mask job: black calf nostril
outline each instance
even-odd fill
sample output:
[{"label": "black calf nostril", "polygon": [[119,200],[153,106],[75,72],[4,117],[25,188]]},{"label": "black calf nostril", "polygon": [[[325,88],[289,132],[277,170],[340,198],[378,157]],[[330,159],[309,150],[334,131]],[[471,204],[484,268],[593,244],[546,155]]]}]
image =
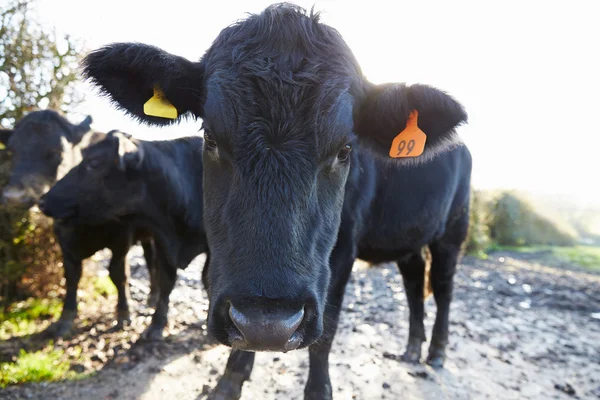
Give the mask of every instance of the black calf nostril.
[{"label": "black calf nostril", "polygon": [[280,310],[274,311],[254,308],[240,309],[231,304],[229,308],[229,317],[241,334],[240,340],[234,340],[234,345],[240,349],[257,350],[264,350],[287,351],[296,349],[301,343],[303,338],[301,333],[298,330],[304,318],[304,308],[297,310]]}]

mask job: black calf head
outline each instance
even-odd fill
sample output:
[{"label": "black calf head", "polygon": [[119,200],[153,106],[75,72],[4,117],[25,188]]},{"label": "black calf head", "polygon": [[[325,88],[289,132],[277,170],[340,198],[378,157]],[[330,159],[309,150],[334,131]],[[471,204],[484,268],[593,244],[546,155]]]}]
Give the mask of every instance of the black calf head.
[{"label": "black calf head", "polygon": [[116,131],[110,131],[105,139],[83,150],[83,161],[75,167],[62,179],[56,183],[40,202],[40,206],[43,212],[52,217],[59,219],[77,218],[80,222],[95,223],[100,223],[120,218],[130,213],[138,207],[143,196],[145,188],[139,171],[143,160],[143,150],[137,141],[126,134]]},{"label": "black calf head", "polygon": [[252,350],[284,350],[308,345],[321,335],[326,293],[330,278],[329,259],[337,237],[349,168],[354,160],[350,149],[364,144],[378,156],[389,158],[394,137],[404,130],[411,114],[411,127],[418,126],[427,136],[421,158],[442,150],[452,142],[455,127],[467,118],[459,103],[439,90],[422,85],[408,86],[400,84],[376,86],[366,81],[352,53],[336,30],[319,22],[318,15],[308,15],[298,7],[283,4],[273,6],[223,30],[200,62],[192,62],[147,45],[128,43],[113,44],[93,52],[84,60],[84,74],[120,107],[144,122],[157,125],[172,123],[172,119],[146,115],[143,106],[159,87],[180,117],[188,115],[203,119],[205,141],[204,152],[204,214],[211,255],[210,281],[211,285],[210,330],[225,344]]},{"label": "black calf head", "polygon": [[14,131],[3,131],[0,136],[0,140],[7,145],[13,156],[12,168],[8,185],[3,189],[2,200],[4,202],[27,207],[32,206],[39,198],[45,192],[73,166],[79,162],[81,155],[77,146],[85,133],[89,132],[92,119],[89,115],[80,125],[74,125],[53,110],[44,110],[30,113],[16,124]]}]

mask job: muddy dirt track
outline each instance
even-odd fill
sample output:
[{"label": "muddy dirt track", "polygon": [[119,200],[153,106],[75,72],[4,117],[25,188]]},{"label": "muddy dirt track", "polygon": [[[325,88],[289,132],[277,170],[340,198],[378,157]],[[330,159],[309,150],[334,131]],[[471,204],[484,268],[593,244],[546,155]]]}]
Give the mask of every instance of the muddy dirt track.
[{"label": "muddy dirt track", "polygon": [[[451,310],[451,337],[445,369],[434,370],[425,365],[411,365],[398,361],[408,336],[408,315],[401,277],[393,263],[372,267],[357,262],[347,291],[340,323],[330,359],[334,399],[600,399],[600,276],[566,266],[550,267],[539,264],[536,257],[509,253],[495,253],[486,261],[464,256],[455,279],[455,298]],[[224,368],[229,350],[210,341],[205,330],[207,302],[200,283],[200,272],[205,256],[201,256],[186,270],[181,272],[172,297],[168,335],[163,343],[130,346],[150,319],[150,310],[144,306],[148,284],[140,248],[135,247],[129,255],[132,268],[133,325],[124,332],[110,332],[110,325],[115,299],[110,299],[99,309],[82,311],[82,318],[92,321],[69,341],[57,342],[58,346],[78,345],[95,354],[90,365],[77,366],[83,370],[98,369],[96,375],[81,381],[26,385],[0,391],[0,399],[205,399]],[[302,399],[308,366],[308,352],[303,350],[284,354],[258,354],[251,380],[244,385],[242,399]],[[427,301],[426,328],[430,333],[436,304],[430,297]],[[426,355],[427,343],[422,347]]]}]

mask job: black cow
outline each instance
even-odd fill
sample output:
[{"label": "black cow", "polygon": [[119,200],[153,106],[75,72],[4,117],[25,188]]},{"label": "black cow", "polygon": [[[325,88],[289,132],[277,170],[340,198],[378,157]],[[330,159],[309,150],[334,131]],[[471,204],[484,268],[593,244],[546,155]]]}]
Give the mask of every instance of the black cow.
[{"label": "black cow", "polygon": [[69,218],[85,223],[97,224],[116,219],[127,221],[135,226],[151,231],[156,239],[157,256],[159,260],[158,274],[159,294],[158,304],[151,323],[144,333],[143,338],[151,340],[159,339],[167,322],[169,296],[175,284],[178,268],[185,269],[196,256],[205,252],[207,256],[202,279],[206,282],[206,273],[208,269],[209,255],[202,217],[202,158],[203,139],[199,137],[182,138],[169,141],[143,141],[134,139],[122,132],[110,131],[105,139],[83,150],[83,161],[58,182],[52,188],[43,198],[43,212],[55,218]]},{"label": "black cow", "polygon": [[[309,346],[310,366],[305,398],[332,398],[327,359],[336,328],[345,286],[357,257],[370,261],[397,261],[405,283],[410,312],[410,333],[405,358],[414,362],[420,358],[421,343],[425,340],[423,302],[424,261],[419,250],[427,244],[432,252],[431,283],[438,309],[427,362],[442,366],[448,337],[449,308],[457,259],[467,232],[471,159],[468,150],[456,139],[455,128],[468,120],[463,107],[446,93],[426,85],[387,84],[375,85],[367,81],[350,49],[336,30],[319,22],[319,16],[288,4],[278,4],[223,29],[199,62],[192,62],[152,46],[135,43],[115,43],[89,53],[84,61],[84,74],[122,109],[148,124],[162,125],[172,123],[187,115],[204,120],[204,217],[212,259],[208,277],[210,289],[209,330],[220,342],[234,349],[215,393],[222,398],[237,398],[252,368],[255,350],[287,351]],[[143,107],[150,98],[164,110]]]},{"label": "black cow", "polygon": [[[80,125],[74,125],[54,110],[33,111],[19,121],[13,130],[3,130],[0,137],[12,154],[12,166],[8,184],[3,188],[2,202],[8,205],[28,208],[36,204],[42,195],[73,167],[81,161],[81,150],[102,139],[106,134],[90,131],[92,119],[89,115]],[[137,241],[141,241],[151,278],[151,292],[147,302],[152,306],[158,298],[156,276],[156,261],[154,243],[148,231],[140,229],[134,229],[132,225],[115,220],[108,221],[101,225],[82,224],[67,220],[55,220],[53,228],[62,251],[66,282],[66,294],[60,320],[49,328],[48,332],[56,336],[62,336],[69,332],[77,313],[77,290],[82,271],[82,261],[102,249],[109,248],[112,253],[109,269],[110,278],[118,289],[117,327],[129,321],[129,286],[128,282],[129,270],[126,259],[130,247]]]}]

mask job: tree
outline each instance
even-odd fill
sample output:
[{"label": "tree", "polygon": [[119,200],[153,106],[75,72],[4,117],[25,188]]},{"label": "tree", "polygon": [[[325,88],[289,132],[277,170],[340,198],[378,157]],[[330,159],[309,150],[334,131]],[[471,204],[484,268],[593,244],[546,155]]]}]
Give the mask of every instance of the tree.
[{"label": "tree", "polygon": [[59,37],[54,30],[50,30],[42,26],[35,17],[32,8],[36,0],[13,0],[0,7],[0,127],[11,127],[28,112],[35,109],[51,108],[67,112],[81,102],[81,95],[77,90],[77,67],[82,46],[78,41],[69,36]]}]

